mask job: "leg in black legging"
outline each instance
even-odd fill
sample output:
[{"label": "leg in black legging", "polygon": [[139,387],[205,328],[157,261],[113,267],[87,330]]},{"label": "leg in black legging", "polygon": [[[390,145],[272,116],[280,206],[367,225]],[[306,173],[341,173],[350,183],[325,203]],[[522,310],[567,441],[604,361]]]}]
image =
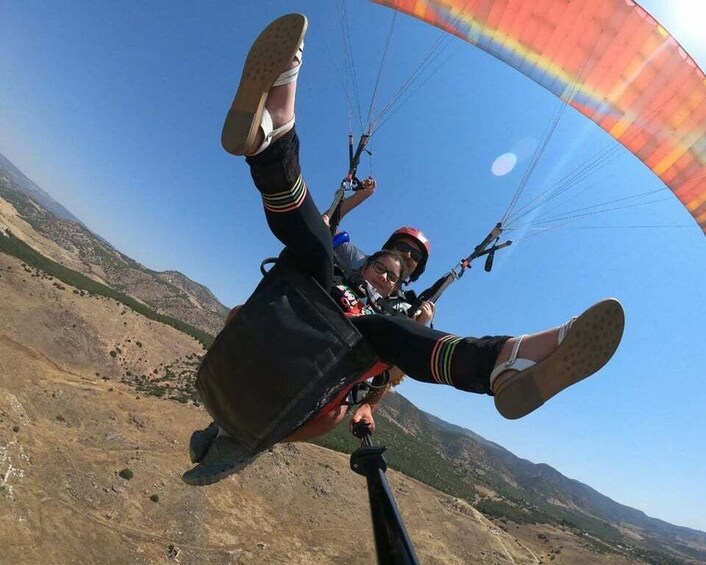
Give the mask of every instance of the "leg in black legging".
[{"label": "leg in black legging", "polygon": [[431,329],[405,317],[378,315],[369,315],[353,318],[352,322],[371,345],[381,360],[398,367],[415,380],[432,383],[446,384],[465,391],[492,395],[489,378],[503,344],[508,340],[510,336],[488,336],[480,338],[460,337]]},{"label": "leg in black legging", "polygon": [[287,248],[287,254],[297,267],[313,277],[325,289],[330,289],[332,282],[333,262],[331,236],[303,180],[299,163],[299,141],[294,128],[260,154],[246,159],[250,167],[252,176],[256,186],[261,193],[266,216],[271,231]]}]

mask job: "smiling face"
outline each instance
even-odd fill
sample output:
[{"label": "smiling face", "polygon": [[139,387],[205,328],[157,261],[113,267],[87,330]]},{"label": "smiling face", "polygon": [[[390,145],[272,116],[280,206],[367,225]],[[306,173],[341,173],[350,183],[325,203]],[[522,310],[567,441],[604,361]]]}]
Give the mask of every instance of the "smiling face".
[{"label": "smiling face", "polygon": [[407,276],[408,276],[414,272],[418,265],[420,260],[424,257],[425,252],[418,241],[410,237],[402,236],[395,240],[390,248],[400,254],[404,260],[404,269]]},{"label": "smiling face", "polygon": [[383,255],[378,257],[373,256],[361,271],[363,278],[371,284],[380,294],[384,298],[388,297],[398,286],[402,275],[403,267],[399,258],[392,255]]}]

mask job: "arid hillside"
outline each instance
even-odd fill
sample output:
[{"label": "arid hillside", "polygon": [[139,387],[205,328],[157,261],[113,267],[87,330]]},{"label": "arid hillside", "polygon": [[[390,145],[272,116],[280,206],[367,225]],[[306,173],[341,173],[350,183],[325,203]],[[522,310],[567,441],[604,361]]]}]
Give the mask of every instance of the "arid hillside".
[{"label": "arid hillside", "polygon": [[[121,381],[135,375],[158,382],[167,370],[177,374],[190,371],[203,350],[198,342],[170,327],[151,321],[110,299],[84,295],[4,254],[0,254],[0,415],[0,563],[157,563],[170,559],[182,563],[370,563],[375,561],[365,481],[349,469],[347,456],[309,444],[280,445],[237,476],[210,487],[186,487],[179,478],[188,465],[186,446],[191,431],[209,421],[204,411],[186,400],[180,391],[167,391],[177,401],[140,393]],[[599,553],[594,546],[559,527],[495,524],[468,504],[390,470],[391,485],[422,563],[631,563],[621,557]]]},{"label": "arid hillside", "polygon": [[[226,310],[205,287],[174,271],[154,272],[138,264],[92,233],[11,164],[0,162],[0,563],[152,563],[168,559],[183,563],[370,563],[375,561],[365,480],[350,470],[348,457],[339,452],[356,449],[356,443],[344,427],[316,441],[319,445],[279,445],[237,476],[203,489],[184,486],[179,477],[189,465],[185,448],[192,430],[209,422],[194,393],[194,373],[211,338],[221,326]],[[525,461],[472,433],[423,413],[399,395],[389,395],[378,413],[376,439],[391,447],[386,458],[406,475],[388,470],[391,484],[422,563],[701,563],[706,555],[706,534],[660,521],[617,503],[547,466]]]},{"label": "arid hillside", "polygon": [[[49,196],[0,155],[0,231],[8,229],[43,255],[57,262],[128,295],[161,313],[174,317],[212,334],[218,332],[228,311],[207,288],[174,271],[159,272],[151,270],[116,250],[112,245],[89,230],[74,218]],[[66,213],[60,216],[55,213],[58,208]]]}]

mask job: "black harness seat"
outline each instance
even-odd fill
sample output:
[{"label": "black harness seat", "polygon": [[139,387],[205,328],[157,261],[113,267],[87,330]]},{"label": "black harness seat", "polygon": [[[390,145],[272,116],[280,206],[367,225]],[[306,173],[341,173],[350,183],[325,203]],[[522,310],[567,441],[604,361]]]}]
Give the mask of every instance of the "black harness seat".
[{"label": "black harness seat", "polygon": [[198,371],[196,385],[204,405],[214,420],[248,452],[253,455],[266,449],[280,441],[329,403],[341,390],[354,383],[376,363],[376,356],[373,350],[327,292],[311,277],[302,273],[281,257],[276,266],[267,273],[255,291],[231,322],[218,335],[206,354]]}]

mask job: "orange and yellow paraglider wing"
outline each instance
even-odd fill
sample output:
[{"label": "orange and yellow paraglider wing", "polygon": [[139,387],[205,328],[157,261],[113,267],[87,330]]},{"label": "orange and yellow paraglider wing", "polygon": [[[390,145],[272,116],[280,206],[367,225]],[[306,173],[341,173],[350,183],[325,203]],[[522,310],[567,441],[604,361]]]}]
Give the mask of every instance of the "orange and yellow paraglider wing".
[{"label": "orange and yellow paraglider wing", "polygon": [[531,78],[595,122],[632,152],[663,180],[687,208],[706,233],[706,77],[696,64],[665,29],[641,7],[631,0],[439,0],[372,0],[378,3],[412,15],[477,46]]}]

